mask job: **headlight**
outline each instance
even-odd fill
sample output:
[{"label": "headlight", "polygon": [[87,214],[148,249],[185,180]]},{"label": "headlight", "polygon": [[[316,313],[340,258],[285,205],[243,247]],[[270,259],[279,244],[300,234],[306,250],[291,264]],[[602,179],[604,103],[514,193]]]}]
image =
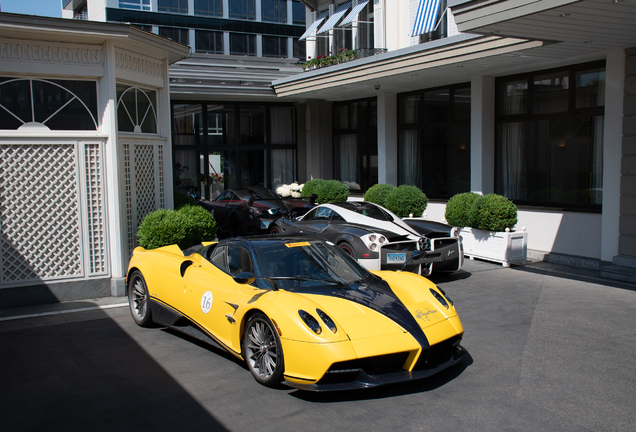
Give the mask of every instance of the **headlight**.
[{"label": "headlight", "polygon": [[447,302],[442,295],[435,290],[431,288],[430,287],[430,291],[433,296],[446,308],[449,309],[449,306]]},{"label": "headlight", "polygon": [[323,332],[320,325],[316,319],[310,314],[303,310],[299,310],[299,315],[305,324],[315,333],[319,335]]},{"label": "headlight", "polygon": [[319,309],[315,309],[320,318],[329,329],[332,333],[336,334],[337,328],[334,322],[326,313]]}]

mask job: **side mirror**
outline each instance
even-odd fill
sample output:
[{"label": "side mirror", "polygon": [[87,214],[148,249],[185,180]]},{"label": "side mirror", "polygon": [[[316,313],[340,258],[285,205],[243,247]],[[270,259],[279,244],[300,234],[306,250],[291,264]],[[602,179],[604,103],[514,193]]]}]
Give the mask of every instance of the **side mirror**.
[{"label": "side mirror", "polygon": [[232,277],[237,283],[245,285],[250,284],[254,282],[256,278],[252,273],[248,272],[243,272],[239,274]]}]

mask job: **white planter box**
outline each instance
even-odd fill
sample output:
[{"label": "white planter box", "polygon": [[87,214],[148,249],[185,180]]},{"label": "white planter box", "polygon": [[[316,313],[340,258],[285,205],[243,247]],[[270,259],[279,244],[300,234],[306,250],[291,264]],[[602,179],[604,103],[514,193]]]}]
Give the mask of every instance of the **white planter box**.
[{"label": "white planter box", "polygon": [[501,263],[504,267],[508,267],[512,264],[525,264],[527,257],[527,231],[494,232],[481,230],[472,228],[462,228],[459,233],[463,238],[464,255],[470,259],[478,258],[490,261]]}]

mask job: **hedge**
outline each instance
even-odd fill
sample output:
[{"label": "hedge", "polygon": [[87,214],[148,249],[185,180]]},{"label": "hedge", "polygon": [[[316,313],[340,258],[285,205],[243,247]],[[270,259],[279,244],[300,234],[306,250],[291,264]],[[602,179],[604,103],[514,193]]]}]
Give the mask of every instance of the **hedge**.
[{"label": "hedge", "polygon": [[447,203],[445,211],[445,218],[448,224],[459,227],[465,227],[469,226],[469,212],[474,202],[482,196],[473,192],[465,192],[453,196]]},{"label": "hedge", "polygon": [[385,207],[400,217],[407,217],[411,214],[417,217],[421,216],[426,208],[428,203],[428,198],[420,189],[415,186],[401,185],[390,191],[385,200]]},{"label": "hedge", "polygon": [[139,245],[145,249],[153,249],[174,244],[184,249],[204,241],[210,241],[216,239],[217,225],[212,215],[205,208],[198,206],[187,205],[176,210],[159,209],[147,215],[143,220],[137,233]]},{"label": "hedge", "polygon": [[364,200],[384,207],[385,205],[386,198],[391,191],[396,187],[389,184],[376,184],[369,188],[364,195]]}]

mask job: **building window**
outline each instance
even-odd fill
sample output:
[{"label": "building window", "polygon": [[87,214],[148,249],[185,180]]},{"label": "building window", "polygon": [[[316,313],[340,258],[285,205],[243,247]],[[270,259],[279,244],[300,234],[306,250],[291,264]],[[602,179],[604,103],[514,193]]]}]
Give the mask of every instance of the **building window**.
[{"label": "building window", "polygon": [[256,35],[252,34],[230,33],[230,55],[239,55],[256,56]]},{"label": "building window", "polygon": [[255,0],[231,0],[229,3],[229,17],[235,19],[256,20],[255,4]]},{"label": "building window", "polygon": [[307,58],[306,51],[306,45],[305,41],[301,41],[297,38],[293,38],[293,57],[297,58],[300,62],[304,63],[305,62]]},{"label": "building window", "polygon": [[398,184],[416,185],[430,197],[447,198],[457,193],[470,191],[470,122],[471,92],[469,84],[398,94]]},{"label": "building window", "polygon": [[159,35],[164,37],[175,41],[185,45],[189,45],[189,30],[184,28],[164,27],[159,27],[158,31]]},{"label": "building window", "polygon": [[200,30],[196,30],[195,34],[196,42],[196,52],[201,53],[220,54],[224,54],[223,32],[219,32]]},{"label": "building window", "polygon": [[334,140],[334,167],[336,178],[343,182],[350,190],[366,190],[378,182],[377,129],[377,103],[375,98],[362,100],[334,103],[333,116]]},{"label": "building window", "polygon": [[298,0],[293,0],[292,3],[293,25],[301,25],[305,26],[306,22],[306,7]]},{"label": "building window", "polygon": [[213,17],[222,17],[223,13],[222,0],[194,0],[194,15]]},{"label": "building window", "polygon": [[82,81],[0,78],[0,129],[7,130],[44,131],[49,130],[98,130],[97,99],[97,90],[95,81]]},{"label": "building window", "polygon": [[147,11],[151,11],[151,4],[150,0],[119,0],[119,8],[124,9],[129,9]]},{"label": "building window", "polygon": [[165,12],[181,14],[188,14],[188,0],[158,0],[158,12]]},{"label": "building window", "polygon": [[272,188],[297,180],[297,163],[295,109],[292,105],[221,103],[206,102],[202,103],[174,103],[172,108],[173,116],[173,153],[175,188],[186,193],[197,192],[209,199],[214,199],[227,188],[263,185]]},{"label": "building window", "polygon": [[288,42],[288,38],[286,37],[269,36],[263,35],[262,38],[262,56],[267,57],[287,58],[288,48],[287,46]]},{"label": "building window", "polygon": [[118,99],[117,106],[117,129],[121,132],[146,133],[157,133],[156,93],[156,91],[121,85],[117,85],[117,95]]},{"label": "building window", "polygon": [[262,22],[266,22],[287,23],[287,0],[262,0],[261,7]]},{"label": "building window", "polygon": [[496,111],[497,115],[496,170],[496,192],[522,204],[572,208],[599,209],[602,202],[602,167],[605,79],[605,63],[594,63],[497,79]]}]

